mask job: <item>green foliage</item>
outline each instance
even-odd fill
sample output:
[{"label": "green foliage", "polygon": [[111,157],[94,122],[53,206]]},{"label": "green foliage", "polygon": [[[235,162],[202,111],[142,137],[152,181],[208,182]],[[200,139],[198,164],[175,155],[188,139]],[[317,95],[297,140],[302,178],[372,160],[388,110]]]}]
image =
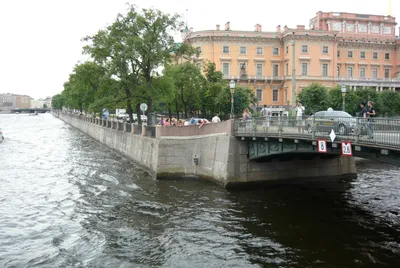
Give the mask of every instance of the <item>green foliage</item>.
[{"label": "green foliage", "polygon": [[63,108],[65,100],[64,99],[62,95],[61,94],[57,94],[52,97],[52,108],[54,109],[61,110]]},{"label": "green foliage", "polygon": [[398,115],[399,115],[400,111],[400,97],[399,93],[391,91],[384,91],[379,93],[376,99],[377,99],[375,103],[375,108],[377,115],[375,116],[386,117]]},{"label": "green foliage", "polygon": [[327,100],[328,96],[326,87],[321,85],[322,84],[314,83],[307,87],[302,90],[298,95],[298,99],[306,109],[305,112],[307,114],[312,114],[318,111],[325,110],[327,109],[328,104]]}]

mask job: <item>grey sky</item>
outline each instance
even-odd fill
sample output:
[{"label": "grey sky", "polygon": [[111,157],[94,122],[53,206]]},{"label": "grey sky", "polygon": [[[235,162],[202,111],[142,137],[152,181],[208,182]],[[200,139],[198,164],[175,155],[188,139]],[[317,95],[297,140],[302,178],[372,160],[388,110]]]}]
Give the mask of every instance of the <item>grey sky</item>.
[{"label": "grey sky", "polygon": [[[154,7],[168,13],[177,13],[186,17],[186,8],[189,26],[197,30],[214,29],[216,24],[223,26],[225,22],[230,21],[232,30],[253,30],[255,24],[260,23],[265,31],[273,31],[278,24],[293,27],[300,23],[308,26],[309,19],[313,17],[317,11],[326,11],[388,15],[388,0],[379,1],[375,0],[338,0],[332,1],[310,0],[291,0],[271,1],[249,0],[242,1],[214,0],[139,0],[133,1],[121,0],[0,0],[0,17],[1,33],[0,50],[2,54],[0,61],[0,93],[10,93],[25,94],[38,98],[55,95],[63,90],[63,84],[67,79],[75,64],[84,58],[81,54],[83,44],[80,38],[94,33],[112,23],[118,13],[123,13],[126,9],[125,3],[130,2],[141,8]],[[392,0],[393,16],[400,8],[400,0]]]}]

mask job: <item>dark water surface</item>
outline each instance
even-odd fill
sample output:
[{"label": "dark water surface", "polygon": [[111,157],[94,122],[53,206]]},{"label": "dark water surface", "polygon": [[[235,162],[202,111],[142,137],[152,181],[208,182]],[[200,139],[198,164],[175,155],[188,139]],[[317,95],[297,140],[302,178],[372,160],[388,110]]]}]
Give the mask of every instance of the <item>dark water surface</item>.
[{"label": "dark water surface", "polygon": [[229,192],[210,183],[199,181],[154,181],[147,172],[49,114],[34,116],[22,115],[0,115],[0,125],[6,138],[0,145],[0,267],[214,267],[400,267],[400,168],[381,164],[365,163],[359,166],[359,179],[349,182],[310,183],[306,185],[293,185],[253,191]]}]

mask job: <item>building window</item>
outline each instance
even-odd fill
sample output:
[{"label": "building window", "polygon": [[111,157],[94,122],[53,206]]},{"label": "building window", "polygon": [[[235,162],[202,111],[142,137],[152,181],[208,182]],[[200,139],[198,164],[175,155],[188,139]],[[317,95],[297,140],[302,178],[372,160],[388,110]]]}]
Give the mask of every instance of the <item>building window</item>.
[{"label": "building window", "polygon": [[272,91],[272,101],[274,102],[278,102],[278,89],[274,88]]},{"label": "building window", "polygon": [[302,45],[302,53],[308,53],[308,46],[306,45]]},{"label": "building window", "polygon": [[353,67],[347,67],[347,77],[353,77]]},{"label": "building window", "polygon": [[337,57],[340,58],[340,50],[338,50],[337,53]]},{"label": "building window", "polygon": [[385,53],[385,60],[390,60],[390,53]]},{"label": "building window", "polygon": [[361,51],[360,54],[360,59],[365,59],[366,57],[365,51]]},{"label": "building window", "polygon": [[390,69],[385,69],[384,72],[384,78],[388,79],[389,77],[390,79]]},{"label": "building window", "polygon": [[229,75],[229,63],[223,63],[223,74],[225,75]]},{"label": "building window", "polygon": [[245,47],[240,47],[240,54],[246,54],[247,52],[247,48]]},{"label": "building window", "polygon": [[378,76],[378,69],[376,68],[372,68],[372,78],[377,78]]},{"label": "building window", "polygon": [[257,47],[256,52],[257,55],[263,55],[263,48],[261,47]]},{"label": "building window", "polygon": [[340,67],[338,65],[337,70],[337,76],[340,77]]},{"label": "building window", "polygon": [[373,52],[373,59],[376,59],[377,61],[378,57],[378,53],[377,52]]},{"label": "building window", "polygon": [[287,46],[286,46],[286,53],[287,55],[289,51],[289,47]]},{"label": "building window", "polygon": [[322,51],[323,54],[328,54],[328,53],[329,49],[328,51],[328,46],[323,46]]},{"label": "building window", "polygon": [[301,65],[302,67],[302,75],[308,75],[308,64],[303,62]]},{"label": "building window", "polygon": [[286,63],[285,68],[285,75],[288,76],[289,74],[289,67],[288,63]]},{"label": "building window", "polygon": [[262,76],[263,74],[263,65],[262,63],[258,63],[257,65],[256,63],[256,76]]},{"label": "building window", "polygon": [[353,51],[348,51],[347,57],[349,58],[353,58]]},{"label": "building window", "polygon": [[279,65],[277,64],[273,64],[273,75],[274,77],[279,76]]},{"label": "building window", "polygon": [[223,53],[225,54],[229,54],[229,46],[223,46]]},{"label": "building window", "polygon": [[327,77],[328,75],[328,65],[327,63],[323,63],[322,66],[322,75],[323,77]]},{"label": "building window", "polygon": [[242,77],[247,75],[247,67],[245,62],[240,62],[239,65],[240,71],[239,69],[240,73],[241,78]]},{"label": "building window", "polygon": [[359,72],[360,78],[365,78],[366,72],[366,68],[362,67],[364,68],[360,68]]},{"label": "building window", "polygon": [[257,88],[256,91],[257,102],[258,101],[262,101],[262,89],[261,88]]},{"label": "building window", "polygon": [[273,48],[273,55],[279,55],[279,48]]}]

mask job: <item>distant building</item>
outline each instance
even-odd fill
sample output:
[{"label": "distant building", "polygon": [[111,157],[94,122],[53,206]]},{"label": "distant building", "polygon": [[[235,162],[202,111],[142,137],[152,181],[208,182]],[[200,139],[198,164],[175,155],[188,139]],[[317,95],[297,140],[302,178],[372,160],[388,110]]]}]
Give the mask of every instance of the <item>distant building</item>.
[{"label": "distant building", "polygon": [[45,97],[47,98],[43,98],[36,100],[32,98],[31,101],[31,107],[29,108],[51,108],[52,100],[52,98],[50,97]]},{"label": "distant building", "polygon": [[26,95],[22,95],[6,93],[7,94],[0,94],[0,110],[7,110],[19,108],[31,108],[31,97]]},{"label": "distant building", "polygon": [[255,25],[254,31],[233,30],[228,21],[223,30],[218,24],[215,30],[196,31],[185,29],[182,33],[182,38],[200,52],[200,57],[193,59],[200,68],[205,61],[215,62],[217,70],[223,73],[225,79],[234,81],[239,85],[243,85],[252,88],[259,101],[258,105],[266,104],[274,107],[293,106],[296,94],[311,83],[316,82],[329,87],[344,84],[353,90],[363,87],[372,87],[379,91],[387,90],[394,91],[400,91],[400,38],[395,35],[396,22],[394,17],[388,16],[369,15],[348,13],[318,12],[315,17],[310,20],[310,28],[306,29],[304,25],[299,25],[295,28],[282,27],[278,25],[275,31],[265,32],[260,24]]}]

